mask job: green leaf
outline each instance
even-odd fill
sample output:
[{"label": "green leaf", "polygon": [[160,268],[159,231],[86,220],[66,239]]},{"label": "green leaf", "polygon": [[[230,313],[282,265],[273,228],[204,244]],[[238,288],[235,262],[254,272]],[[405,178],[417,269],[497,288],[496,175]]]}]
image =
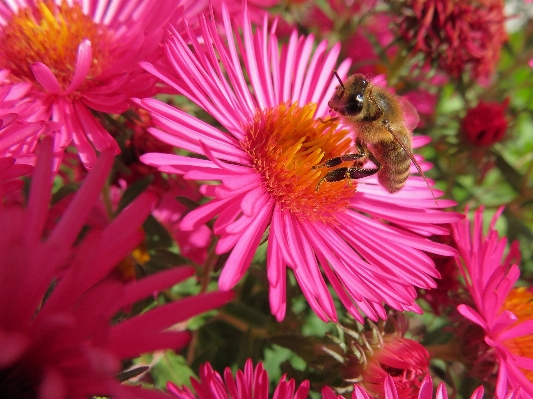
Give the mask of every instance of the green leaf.
[{"label": "green leaf", "polygon": [[176,354],[174,351],[168,350],[164,354],[152,368],[151,371],[152,376],[157,387],[164,388],[169,380],[178,386],[186,385],[190,386],[190,378],[195,376],[195,374],[187,364],[183,356]]}]

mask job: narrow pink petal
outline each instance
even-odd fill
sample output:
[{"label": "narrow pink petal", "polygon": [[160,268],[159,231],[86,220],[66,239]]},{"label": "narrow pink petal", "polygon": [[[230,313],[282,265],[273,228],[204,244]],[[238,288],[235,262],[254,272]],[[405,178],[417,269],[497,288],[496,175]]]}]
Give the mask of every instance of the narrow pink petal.
[{"label": "narrow pink petal", "polygon": [[91,43],[88,39],[84,39],[78,47],[76,63],[75,65],[73,78],[69,86],[66,91],[66,94],[69,94],[78,89],[85,80],[88,74],[92,61],[92,50]]},{"label": "narrow pink petal", "polygon": [[305,102],[314,102],[320,105],[328,101],[333,96],[326,94],[333,76],[332,72],[337,62],[337,59],[341,49],[340,43],[336,43],[326,55],[326,58],[322,60],[318,63],[316,72],[313,81],[315,86],[310,98],[310,99]]},{"label": "narrow pink petal", "polygon": [[276,205],[273,210],[269,236],[274,235],[279,249],[280,249],[284,262],[293,265],[295,264],[293,257],[288,248],[287,243],[287,239],[285,234],[284,223],[285,213],[288,212],[282,210]]},{"label": "narrow pink petal", "polygon": [[122,306],[130,305],[153,294],[155,292],[176,284],[194,275],[194,269],[191,267],[182,266],[184,267],[177,267],[164,271],[159,272],[150,276],[128,284],[125,288],[122,300]]},{"label": "narrow pink petal", "polygon": [[135,317],[126,320],[113,326],[111,330],[111,339],[115,340],[119,342],[121,336],[129,335],[137,331],[145,333],[161,331],[177,323],[187,320],[208,310],[215,309],[227,303],[234,298],[234,293],[230,291],[217,291],[184,298],[179,300],[156,308]]},{"label": "narrow pink petal", "polygon": [[[317,64],[320,59],[327,48],[328,44],[326,40],[322,40],[315,49],[312,57],[309,64],[303,85],[299,100],[300,104],[305,104],[311,101],[310,97],[309,92],[312,88],[317,89],[317,83],[316,70]],[[319,73],[320,75],[324,72],[320,69]]]},{"label": "narrow pink petal", "polygon": [[31,65],[32,71],[36,79],[43,87],[48,93],[56,94],[61,92],[61,87],[58,81],[52,71],[44,64],[40,62],[36,62]]},{"label": "narrow pink petal", "polygon": [[117,142],[115,140],[101,125],[97,120],[82,103],[78,101],[74,101],[73,104],[74,110],[81,127],[96,149],[101,152],[108,150],[112,151],[115,155],[121,152]]},{"label": "narrow pink petal", "polygon": [[[22,176],[28,174],[33,171],[34,167],[30,165],[22,164],[16,164],[7,170],[1,172],[1,178],[5,180],[16,177]],[[9,163],[13,162],[16,160],[14,158],[8,159],[10,158],[5,158],[1,160],[0,161],[5,160],[9,161]]]},{"label": "narrow pink petal", "polygon": [[444,384],[444,383],[441,382],[438,386],[437,388],[436,399],[448,399],[448,396],[446,388]]},{"label": "narrow pink petal", "polygon": [[390,375],[385,376],[384,388],[385,398],[388,399],[399,399],[395,384]]},{"label": "narrow pink petal", "polygon": [[117,356],[124,359],[137,357],[142,354],[164,349],[170,349],[178,351],[184,347],[190,340],[190,333],[185,331],[177,332],[164,332],[156,333],[152,332],[146,333],[141,330],[132,334],[131,332],[120,335],[114,333],[113,328],[109,340],[109,344],[113,349],[113,353]]},{"label": "narrow pink petal", "polygon": [[487,329],[487,326],[485,322],[481,316],[475,311],[467,305],[461,304],[462,305],[458,305],[457,310],[466,318],[481,326],[485,329]]},{"label": "narrow pink petal", "polygon": [[314,35],[310,35],[306,37],[302,37],[302,42],[300,46],[299,45],[299,50],[296,56],[298,60],[296,67],[293,83],[291,98],[290,96],[291,101],[295,102],[299,101],[302,89],[303,82],[305,75],[307,71],[307,66],[311,53],[313,49],[314,41]]},{"label": "narrow pink petal", "polygon": [[221,212],[217,218],[213,227],[213,232],[218,235],[223,235],[229,232],[225,228],[232,224],[242,212],[240,202],[235,201],[235,202],[228,204]]},{"label": "narrow pink petal", "polygon": [[73,244],[93,207],[111,168],[114,158],[112,152],[108,151],[102,153],[94,167],[87,176],[83,184],[76,194],[59,222],[50,236],[49,241],[57,240],[68,246]]},{"label": "narrow pink petal", "polygon": [[228,198],[223,200],[213,200],[188,213],[182,220],[180,223],[180,228],[185,231],[190,231],[195,229],[204,224],[213,218],[220,213],[228,203],[235,201],[235,198]]},{"label": "narrow pink petal", "polygon": [[471,397],[471,399],[483,399],[484,391],[484,387],[481,385],[474,391]]},{"label": "narrow pink petal", "polygon": [[277,240],[273,239],[273,235],[269,235],[269,243],[267,249],[267,273],[269,281],[269,301],[272,313],[276,318],[279,321],[283,320],[286,310],[286,264],[283,260],[280,251],[277,250]]},{"label": "narrow pink petal", "polygon": [[418,398],[419,399],[433,399],[432,395],[433,391],[433,383],[430,375],[428,374],[427,373],[420,387]]},{"label": "narrow pink petal", "polygon": [[232,251],[223,269],[219,279],[219,287],[224,291],[230,289],[242,278],[252,259],[258,246],[266,227],[270,221],[272,210],[272,203],[268,203],[264,208],[260,210],[248,229],[242,235],[239,241]]},{"label": "narrow pink petal", "polygon": [[[357,384],[354,386],[354,390],[352,395],[352,399],[370,399],[366,391],[361,387]],[[334,397],[330,398],[333,399],[333,398]]]},{"label": "narrow pink petal", "polygon": [[31,182],[30,196],[28,202],[27,236],[28,242],[37,244],[40,241],[47,215],[50,201],[53,180],[52,159],[52,138],[46,137],[41,141],[39,154]]}]

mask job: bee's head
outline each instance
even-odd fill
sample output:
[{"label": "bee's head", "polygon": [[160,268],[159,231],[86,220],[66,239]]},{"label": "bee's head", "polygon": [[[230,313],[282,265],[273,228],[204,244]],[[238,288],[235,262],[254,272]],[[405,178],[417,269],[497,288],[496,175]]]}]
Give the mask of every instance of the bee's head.
[{"label": "bee's head", "polygon": [[364,76],[360,74],[355,74],[349,77],[344,83],[340,81],[340,79],[337,74],[336,75],[339,80],[340,84],[336,89],[332,98],[328,103],[329,107],[340,114],[346,116],[356,116],[362,112],[365,100],[364,95],[366,89],[368,85],[368,82]]}]

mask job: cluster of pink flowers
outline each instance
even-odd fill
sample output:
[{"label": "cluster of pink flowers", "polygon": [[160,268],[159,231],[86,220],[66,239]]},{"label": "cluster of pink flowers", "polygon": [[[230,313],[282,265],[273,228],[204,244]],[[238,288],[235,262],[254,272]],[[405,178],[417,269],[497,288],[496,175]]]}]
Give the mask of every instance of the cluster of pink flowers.
[{"label": "cluster of pink flowers", "polygon": [[[266,253],[262,269],[273,323],[282,323],[292,316],[293,291],[301,292],[313,314],[324,323],[352,321],[361,328],[340,328],[347,335],[321,351],[335,359],[353,399],[434,398],[430,364],[432,354],[396,315],[406,311],[421,315],[427,307],[416,299],[420,292],[438,315],[453,307],[459,330],[478,328],[476,337],[464,337],[463,346],[477,349],[468,362],[493,366],[493,372],[476,375],[484,384],[471,393],[471,399],[481,399],[486,388],[499,399],[533,398],[533,307],[533,292],[515,285],[520,275],[515,249],[504,258],[506,243],[493,228],[501,209],[484,235],[482,208],[474,213],[473,232],[467,216],[449,209],[457,204],[422,174],[433,167],[417,151],[432,142],[428,136],[410,136],[419,119],[408,100],[395,95],[379,65],[380,57],[396,60],[388,71],[396,74],[406,51],[393,38],[394,29],[374,27],[375,21],[401,21],[398,27],[411,55],[418,51],[436,57],[438,65],[456,80],[466,71],[485,81],[491,77],[505,36],[500,1],[413,3],[406,13],[406,5],[369,17],[361,31],[345,41],[363,45],[351,50],[295,29],[289,19],[282,21],[273,12],[301,10],[304,17],[295,19],[326,36],[336,30],[334,14],[343,14],[343,21],[371,12],[380,2],[330,2],[327,7],[275,1],[139,0],[4,0],[0,8],[0,396],[30,398],[164,398],[269,398],[269,377],[262,364],[247,361],[242,372],[225,369],[224,378],[207,362],[188,388],[168,382],[167,393],[118,380],[129,373],[123,369],[141,355],[166,349],[180,350],[190,342],[189,320],[231,302],[262,249]],[[462,137],[474,146],[488,147],[502,140],[507,130],[506,102],[483,102],[468,111],[461,124]],[[401,155],[379,162],[378,151],[396,151],[410,156],[399,191],[392,194],[382,181],[400,177],[381,174],[384,167],[401,168]],[[352,66],[368,74],[352,103],[332,111],[332,97],[353,95],[344,85]],[[315,386],[306,380],[299,385],[285,374],[277,385],[273,397],[304,399]],[[437,97],[425,89],[407,95],[422,114],[432,115]],[[199,285],[193,296],[176,295],[170,288],[187,280]],[[453,301],[436,288],[441,277],[458,293]],[[324,399],[343,399],[334,386],[320,387]],[[377,53],[365,32],[373,32],[387,52]],[[375,142],[362,142],[360,131],[375,128]],[[436,399],[448,398],[445,382],[439,382]],[[219,268],[218,289],[211,289],[210,279]],[[157,256],[173,260],[158,268]],[[468,12],[468,21],[460,22],[461,12]]]}]

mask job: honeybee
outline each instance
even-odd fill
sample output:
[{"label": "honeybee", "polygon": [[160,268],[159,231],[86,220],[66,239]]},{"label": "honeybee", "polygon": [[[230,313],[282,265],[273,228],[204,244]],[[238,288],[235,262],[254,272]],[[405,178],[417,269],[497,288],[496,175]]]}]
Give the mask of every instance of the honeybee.
[{"label": "honeybee", "polygon": [[[317,190],[324,181],[333,182],[348,179],[357,179],[377,173],[379,183],[390,193],[396,192],[403,187],[409,175],[411,161],[424,179],[434,198],[435,197],[420,166],[417,162],[412,152],[411,132],[406,125],[405,110],[406,105],[401,104],[399,98],[384,88],[373,84],[361,74],[353,74],[343,83],[337,72],[333,71],[339,82],[334,94],[328,104],[330,108],[338,113],[341,120],[344,124],[351,127],[357,132],[356,145],[358,153],[351,153],[330,159],[313,168],[327,167],[331,168],[348,161],[354,161],[352,167],[342,167],[329,171],[318,183]],[[362,168],[369,158],[376,168]],[[417,115],[413,107],[412,112]]]}]

